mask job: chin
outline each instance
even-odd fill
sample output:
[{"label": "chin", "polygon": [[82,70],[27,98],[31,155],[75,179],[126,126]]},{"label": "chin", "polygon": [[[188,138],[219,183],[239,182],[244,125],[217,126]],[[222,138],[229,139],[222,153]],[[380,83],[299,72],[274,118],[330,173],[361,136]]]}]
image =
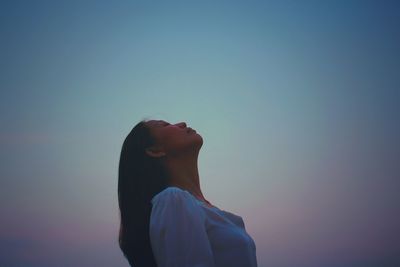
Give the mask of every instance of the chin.
[{"label": "chin", "polygon": [[191,141],[193,145],[193,146],[197,147],[201,147],[203,143],[203,138],[198,133],[194,133],[193,137],[192,135],[192,139]]},{"label": "chin", "polygon": [[201,135],[197,134],[198,136],[197,140],[198,138],[199,140],[200,148],[202,146],[203,142],[203,137],[202,139]]}]

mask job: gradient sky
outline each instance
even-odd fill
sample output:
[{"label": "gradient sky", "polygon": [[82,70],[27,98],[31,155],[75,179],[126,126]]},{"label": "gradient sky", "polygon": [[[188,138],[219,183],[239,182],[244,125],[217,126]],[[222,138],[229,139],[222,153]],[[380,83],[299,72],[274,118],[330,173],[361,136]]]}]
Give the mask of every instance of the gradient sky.
[{"label": "gradient sky", "polygon": [[184,121],[202,135],[204,142],[199,158],[199,169],[203,193],[214,205],[242,216],[247,230],[256,242],[259,267],[378,267],[400,266],[400,26],[400,4],[394,1],[117,1],[0,1],[0,267],[128,266],[117,244],[118,227],[117,178],[119,155],[123,140],[135,124],[143,118],[160,119],[175,123]]}]

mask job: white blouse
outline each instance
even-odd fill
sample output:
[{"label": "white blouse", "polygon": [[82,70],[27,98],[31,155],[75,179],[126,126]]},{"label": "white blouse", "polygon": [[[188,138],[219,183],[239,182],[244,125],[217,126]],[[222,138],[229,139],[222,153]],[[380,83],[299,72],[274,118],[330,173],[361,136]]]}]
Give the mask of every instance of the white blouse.
[{"label": "white blouse", "polygon": [[255,242],[246,231],[242,217],[215,207],[210,207],[195,197],[188,191],[171,185],[153,197],[151,201],[152,207],[150,222],[150,239],[153,252],[158,267],[253,267],[257,266]]}]

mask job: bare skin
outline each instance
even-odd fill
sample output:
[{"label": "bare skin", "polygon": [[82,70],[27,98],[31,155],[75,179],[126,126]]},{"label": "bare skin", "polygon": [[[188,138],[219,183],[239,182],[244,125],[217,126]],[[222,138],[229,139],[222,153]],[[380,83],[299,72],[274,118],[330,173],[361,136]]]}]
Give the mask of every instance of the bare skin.
[{"label": "bare skin", "polygon": [[147,155],[160,158],[163,165],[165,167],[170,178],[170,186],[175,186],[188,191],[198,199],[205,202],[210,206],[214,206],[210,202],[206,200],[201,190],[198,168],[198,155],[203,142],[202,137],[194,130],[187,126],[185,122],[175,124],[171,124],[162,120],[150,120],[145,122],[155,140],[157,141],[155,145],[146,149]]}]

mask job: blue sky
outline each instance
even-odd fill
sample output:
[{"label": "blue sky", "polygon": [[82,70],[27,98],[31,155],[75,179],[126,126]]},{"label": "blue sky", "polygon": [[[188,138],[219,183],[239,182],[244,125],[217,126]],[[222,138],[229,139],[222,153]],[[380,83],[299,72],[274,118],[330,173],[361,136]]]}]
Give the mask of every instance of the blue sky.
[{"label": "blue sky", "polygon": [[2,1],[0,5],[0,147],[0,240],[1,266],[128,266],[117,245],[118,222],[117,185],[117,169],[122,142],[133,126],[143,118],[161,119],[174,123],[184,121],[202,135],[204,142],[199,158],[199,169],[203,194],[214,204],[243,217],[248,231],[256,241],[259,266],[292,267],[309,267],[392,266],[400,264],[400,247],[396,239],[400,228],[399,182],[400,120],[400,31],[400,5],[395,1],[125,1],[114,2],[97,1]]}]

